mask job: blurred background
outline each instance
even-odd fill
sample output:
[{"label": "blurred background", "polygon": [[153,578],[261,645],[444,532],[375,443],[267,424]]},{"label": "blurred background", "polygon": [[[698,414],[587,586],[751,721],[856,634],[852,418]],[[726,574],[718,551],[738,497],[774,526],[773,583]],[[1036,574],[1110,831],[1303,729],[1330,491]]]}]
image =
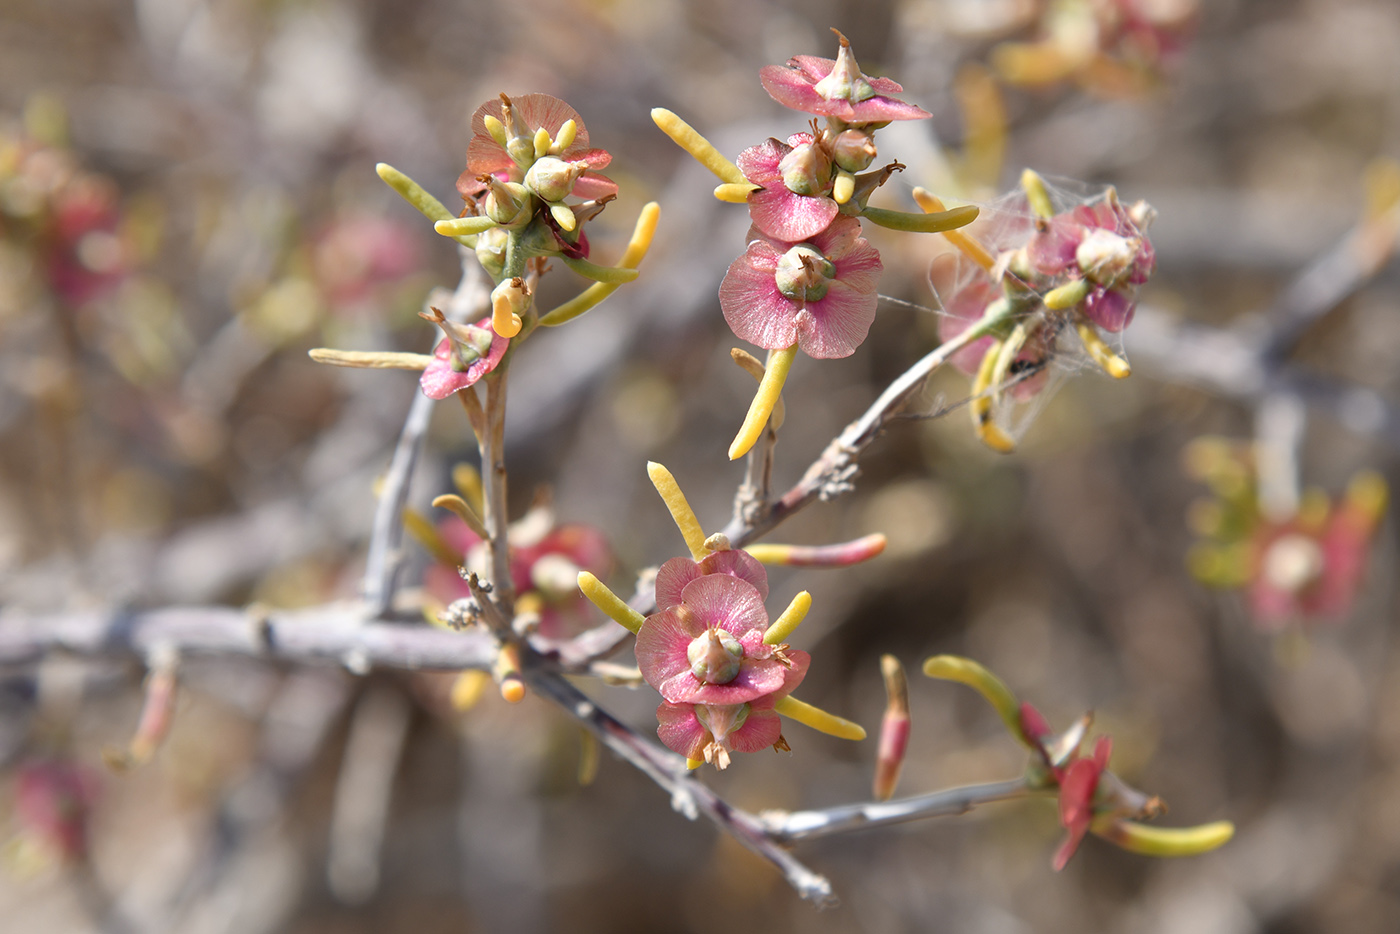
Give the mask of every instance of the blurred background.
[{"label": "blurred background", "polygon": [[[1121,383],[1087,370],[1065,380],[1008,457],[980,446],[964,413],[896,423],[866,456],[855,494],[809,508],[770,539],[815,544],[886,532],[886,555],[849,571],[773,571],[773,605],[806,588],[816,604],[794,643],[815,657],[801,696],[874,728],[884,707],[878,656],[894,652],[910,668],[914,731],[900,794],[1018,775],[1022,753],[974,693],[917,675],[923,657],[947,651],[978,658],[1062,728],[1088,709],[1115,742],[1114,771],[1169,803],[1174,826],[1234,819],[1238,837],[1217,854],[1173,863],[1129,855],[1091,838],[1062,874],[1049,869],[1061,828],[1046,801],[987,806],[970,815],[804,843],[796,854],[832,880],[842,906],[818,913],[735,842],[671,812],[667,796],[605,753],[593,783],[580,785],[578,728],[538,698],[510,707],[491,692],[464,714],[444,703],[446,678],[188,659],[170,738],[151,764],[123,775],[102,766],[101,750],[128,742],[141,706],[139,666],[58,658],[0,677],[0,918],[6,931],[353,932],[543,931],[1372,932],[1400,925],[1400,658],[1389,638],[1396,615],[1394,522],[1359,537],[1365,580],[1334,621],[1262,624],[1250,580],[1211,571],[1267,523],[1224,528],[1220,517],[1253,494],[1247,452],[1187,445],[1203,434],[1249,441],[1260,408],[1195,371],[1218,365],[1163,337],[1163,322],[1189,321],[1248,348],[1270,335],[1269,311],[1295,276],[1385,204],[1386,158],[1400,156],[1400,10],[1388,0],[1143,0],[1132,6],[1157,32],[1093,28],[1094,5],[1026,0],[744,1],[7,0],[0,9],[0,604],[29,612],[182,604],[309,606],[355,596],[380,477],[416,388],[413,373],[334,370],[307,361],[310,346],[428,351],[436,337],[416,315],[430,289],[458,281],[456,250],[375,177],[375,162],[392,162],[453,207],[473,110],[499,93],[550,92],[580,111],[622,194],[589,228],[595,260],[619,256],[644,201],[662,203],[661,229],[639,279],[566,331],[542,332],[514,362],[507,445],[516,517],[547,490],[558,522],[594,525],[612,542],[615,589],[683,548],[642,467],[649,458],[670,466],[708,531],[725,524],[744,468],[722,458],[754,385],[732,365],[716,289],[743,246],[747,212],[709,197],[715,181],[652,126],[651,107],[673,109],[730,154],[804,125],[763,93],[756,72],[796,54],[834,55],[833,25],[848,35],[866,73],[894,77],[934,119],[882,132],[881,155],[907,165],[878,197],[908,211],[912,186],[979,201],[1013,186],[1023,167],[1103,185],[1156,206],[1157,275],[1144,290],[1134,377]],[[1274,361],[1322,385],[1375,391],[1360,403],[1309,409],[1298,473],[1342,510],[1349,481],[1365,469],[1397,482],[1395,417],[1380,405],[1400,393],[1400,274],[1385,263]],[[774,478],[781,491],[896,375],[935,345],[938,316],[926,272],[941,238],[875,231],[886,297],[869,341],[851,358],[794,367]],[[792,756],[748,756],[707,781],[744,809],[819,807],[868,798],[875,743],[846,744],[791,725]],[[410,501],[421,514],[475,452],[461,411],[437,410]],[[652,691],[584,687],[643,734],[654,729]],[[383,836],[331,819],[341,796],[385,817]],[[966,398],[967,377],[947,371],[932,381],[924,409]],[[561,269],[543,282],[546,307],[582,286]],[[424,582],[434,556],[415,546],[404,584]]]}]

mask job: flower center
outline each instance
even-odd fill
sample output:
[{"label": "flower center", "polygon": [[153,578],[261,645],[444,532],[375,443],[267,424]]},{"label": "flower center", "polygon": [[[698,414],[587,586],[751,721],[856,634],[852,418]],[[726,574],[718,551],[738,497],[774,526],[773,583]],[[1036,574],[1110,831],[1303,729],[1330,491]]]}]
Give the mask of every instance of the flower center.
[{"label": "flower center", "polygon": [[711,733],[718,745],[728,748],[727,738],[743,727],[750,712],[750,705],[746,703],[735,705],[696,705],[695,710],[697,719],[702,726]]},{"label": "flower center", "polygon": [[1300,592],[1321,577],[1324,569],[1324,560],[1321,548],[1312,538],[1296,533],[1282,536],[1270,545],[1263,558],[1263,575],[1270,584],[1292,593]]},{"label": "flower center", "polygon": [[702,683],[719,685],[728,683],[737,677],[744,652],[743,646],[726,630],[710,628],[692,641],[686,650],[691,672]]},{"label": "flower center", "polygon": [[819,251],[805,243],[790,248],[779,260],[775,276],[778,289],[786,297],[796,302],[819,301],[827,295],[830,283],[836,276],[835,265]]}]

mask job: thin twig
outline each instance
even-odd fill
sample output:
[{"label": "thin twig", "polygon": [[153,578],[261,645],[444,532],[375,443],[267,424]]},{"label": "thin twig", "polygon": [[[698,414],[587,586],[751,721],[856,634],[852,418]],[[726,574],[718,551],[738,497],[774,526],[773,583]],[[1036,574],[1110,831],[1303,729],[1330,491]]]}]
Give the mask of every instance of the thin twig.
[{"label": "thin twig", "polygon": [[845,428],[810,466],[800,481],[760,515],[749,517],[735,516],[723,532],[736,548],[761,536],[816,499],[831,499],[853,488],[851,482],[858,473],[858,458],[891,419],[898,415],[911,398],[922,388],[928,376],[954,353],[982,335],[978,328],[971,327],[923,357],[891,383],[863,414]]},{"label": "thin twig", "polygon": [[507,475],[504,457],[504,428],[506,409],[507,370],[503,366],[486,379],[485,428],[480,449],[485,507],[485,523],[490,535],[492,566],[492,600],[506,620],[513,618],[514,588],[510,571],[508,529]]},{"label": "thin twig", "polygon": [[202,655],[245,656],[300,663],[331,662],[359,671],[372,667],[445,670],[489,669],[498,651],[496,640],[483,632],[458,632],[419,625],[365,623],[363,610],[355,604],[338,604],[293,611],[259,612],[233,608],[199,606],[162,608],[153,610],[30,614],[12,610],[0,614],[0,666],[31,665],[55,650],[91,657],[131,656],[143,660],[155,646],[167,646],[182,656]]},{"label": "thin twig", "polygon": [[779,843],[790,843],[798,840],[932,817],[962,814],[981,804],[1021,797],[1029,793],[1024,777],[1011,780],[949,789],[887,802],[872,802],[837,806],[824,809],[789,812],[783,811],[768,811],[759,816],[767,832]]},{"label": "thin twig", "polygon": [[689,772],[682,757],[660,749],[600,708],[558,674],[546,670],[527,668],[525,674],[530,687],[574,716],[609,749],[641,771],[671,795],[673,808],[693,820],[701,813],[753,852],[773,863],[802,898],[824,907],[835,903],[830,881],[809,869],[774,841],[757,816],[727,804]]},{"label": "thin twig", "polygon": [[[416,391],[385,477],[372,525],[362,589],[368,619],[383,618],[392,603],[402,558],[401,546],[403,535],[402,513],[407,500],[411,478],[421,450],[435,401]],[[462,250],[462,277],[448,304],[447,318],[462,322],[484,303],[486,293],[482,286],[483,273],[473,254]]]}]

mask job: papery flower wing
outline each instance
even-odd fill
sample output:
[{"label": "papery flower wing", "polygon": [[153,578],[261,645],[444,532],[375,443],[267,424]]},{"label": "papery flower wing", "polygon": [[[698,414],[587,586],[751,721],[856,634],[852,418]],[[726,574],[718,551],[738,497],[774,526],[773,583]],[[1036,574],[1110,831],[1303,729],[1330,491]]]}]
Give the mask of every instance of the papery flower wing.
[{"label": "papery flower wing", "polygon": [[571,195],[587,200],[600,200],[618,195],[618,184],[606,175],[589,170],[577,179],[571,191]]},{"label": "papery flower wing", "polygon": [[808,303],[796,316],[798,343],[803,352],[816,359],[829,359],[849,356],[863,342],[876,315],[877,297],[875,291],[860,292],[839,280],[830,283],[828,294],[822,300]]},{"label": "papery flower wing", "polygon": [[702,683],[691,674],[688,667],[684,675],[667,679],[657,689],[664,699],[673,702],[700,703],[714,705],[732,705],[749,702],[781,690],[785,684],[788,667],[780,660],[745,657],[741,662],[738,673],[732,680],[723,684]]},{"label": "papery flower wing", "polygon": [[[695,613],[687,612],[683,607],[670,607],[648,617],[637,634],[635,651],[638,667],[647,682],[669,700],[683,692],[694,688],[699,683],[691,673],[687,652],[689,644],[707,628]],[[678,680],[683,683],[669,690],[664,686]]]},{"label": "papery flower wing", "polygon": [[1135,301],[1130,295],[1119,289],[1099,286],[1093,289],[1084,301],[1083,306],[1086,316],[1098,326],[1108,333],[1118,333],[1125,329],[1131,322],[1135,309]]},{"label": "papery flower wing", "polygon": [[778,714],[771,709],[755,709],[751,707],[749,714],[740,729],[729,734],[727,741],[731,749],[737,752],[757,752],[772,746],[778,741],[781,735],[781,724]]},{"label": "papery flower wing", "polygon": [[704,748],[711,739],[710,734],[698,720],[693,704],[673,704],[664,702],[657,708],[658,736],[666,747],[693,760],[702,759]]},{"label": "papery flower wing", "polygon": [[775,183],[749,195],[748,203],[753,224],[770,237],[794,243],[810,239],[826,229],[839,213],[839,205],[830,197],[799,195],[789,190],[780,178]]},{"label": "papery flower wing", "polygon": [[755,557],[740,549],[713,552],[699,563],[699,567],[703,575],[718,574],[725,574],[747,582],[757,589],[761,599],[766,599],[769,592],[766,569]]},{"label": "papery flower wing", "polygon": [[720,287],[719,296],[723,316],[737,337],[768,349],[781,349],[792,345],[797,339],[796,314],[797,306],[779,291],[776,282],[777,256],[767,241],[757,240],[750,243],[748,250],[731,264]]},{"label": "papery flower wing", "polygon": [[702,577],[686,585],[682,591],[682,603],[696,614],[702,628],[716,627],[721,628],[739,637],[754,629],[765,630],[769,621],[759,590],[747,581],[726,575],[715,574]]},{"label": "papery flower wing", "polygon": [[[532,131],[545,128],[552,138],[557,136],[560,129],[566,121],[573,120],[577,127],[574,141],[568,149],[588,150],[589,136],[581,116],[569,104],[551,95],[540,93],[528,93],[511,99],[516,118]],[[498,99],[494,116],[501,117],[501,105]],[[472,130],[476,130],[476,121],[474,116]]]},{"label": "papery flower wing", "polygon": [[[454,369],[451,360],[451,348],[449,339],[444,338],[433,351],[436,361],[424,370],[420,378],[420,385],[425,395],[439,401],[454,393],[470,386],[495,369],[508,348],[509,340],[492,331],[492,343],[486,356],[478,359],[462,371]],[[477,324],[488,329],[491,321],[488,317]]]},{"label": "papery flower wing", "polygon": [[681,593],[684,587],[704,574],[698,563],[687,557],[678,557],[666,561],[658,570],[655,581],[655,598],[658,609],[665,609],[681,603]]}]

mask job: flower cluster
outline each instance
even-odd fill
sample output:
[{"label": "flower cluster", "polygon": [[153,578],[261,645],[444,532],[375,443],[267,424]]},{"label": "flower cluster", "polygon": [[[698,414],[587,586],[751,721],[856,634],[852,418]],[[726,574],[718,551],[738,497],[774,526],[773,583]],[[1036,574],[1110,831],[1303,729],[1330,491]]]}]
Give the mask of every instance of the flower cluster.
[{"label": "flower cluster", "polygon": [[104,177],[82,170],[68,151],[41,143],[27,134],[10,134],[0,131],[0,247],[32,250],[49,289],[67,304],[80,305],[107,296],[131,273],[136,251],[123,229],[124,218],[118,201],[116,185]]},{"label": "flower cluster", "polygon": [[636,656],[643,677],[664,698],[658,709],[659,735],[665,745],[693,760],[702,760],[722,769],[728,766],[731,752],[753,752],[767,747],[788,750],[774,706],[801,683],[811,659],[806,653],[764,641],[769,621],[763,602],[767,589],[766,573],[757,561],[741,552],[720,550],[699,562],[678,557],[663,564],[656,577],[658,611],[647,618],[637,635]]},{"label": "flower cluster", "polygon": [[1057,871],[1064,868],[1088,832],[1093,833],[1131,851],[1161,856],[1193,855],[1216,848],[1232,838],[1234,826],[1225,820],[1192,828],[1164,828],[1145,825],[1136,821],[1158,817],[1167,810],[1161,800],[1130,787],[1107,769],[1112,747],[1111,738],[1102,735],[1096,741],[1091,755],[1081,753],[1093,717],[1086,714],[1064,733],[1056,734],[1036,708],[1028,703],[1021,703],[1002,680],[982,666],[966,658],[944,655],[926,659],[923,669],[927,676],[963,683],[977,690],[996,710],[1010,734],[1032,753],[1025,780],[1028,789],[1056,793],[1060,820],[1067,834],[1051,863]]},{"label": "flower cluster", "polygon": [[[589,525],[573,523],[557,524],[551,507],[540,503],[511,525],[508,531],[510,573],[516,597],[517,614],[534,616],[533,628],[548,638],[568,638],[587,626],[589,604],[576,587],[580,570],[606,578],[616,564],[612,549],[602,532]],[[472,594],[462,574],[473,571],[484,579],[490,579],[490,544],[459,516],[451,516],[433,524],[414,513],[408,527],[436,559],[424,572],[424,587],[438,611]]]},{"label": "flower cluster", "polygon": [[1043,6],[1037,25],[1039,36],[1031,42],[1005,42],[994,48],[991,61],[1003,79],[1015,85],[1042,86],[1072,79],[1091,91],[1106,95],[1123,95],[1145,90],[1178,62],[1194,32],[1199,10],[1198,0],[1069,0]]},{"label": "flower cluster", "polygon": [[869,207],[870,195],[903,165],[895,162],[871,171],[877,155],[875,132],[893,121],[929,118],[928,112],[890,96],[903,90],[894,80],[863,75],[847,39],[837,32],[840,45],[836,60],[799,55],[782,66],[765,66],[759,77],[770,96],[784,106],[825,119],[783,142],[774,137],[743,151],[733,165],[668,110],[652,111],[659,126],[725,182],[715,190],[719,198],[747,203],[752,223],[747,251],[730,266],[719,291],[722,311],[734,334],[770,351],[770,384],[762,388],[730,453],[732,459],[750,450],[770,412],[797,349],[815,358],[849,357],[864,340],[875,317],[878,277],[883,268],[877,251],[861,236],[860,217],[894,229],[936,231],[964,225],[977,215],[974,207],[941,212],[937,216],[905,214]]},{"label": "flower cluster", "polygon": [[1145,232],[1155,213],[1144,201],[1125,206],[1111,187],[1089,202],[1057,207],[1043,179],[1028,170],[1022,177],[1022,188],[986,218],[986,242],[959,231],[955,243],[966,252],[959,274],[940,289],[940,266],[934,264],[934,289],[944,294],[940,337],[962,345],[952,356],[953,363],[974,377],[970,409],[978,436],[992,448],[1006,452],[1014,448],[1013,436],[997,424],[998,405],[1009,387],[1012,400],[1025,401],[1045,386],[1045,371],[1063,331],[1074,329],[1091,358],[1116,379],[1130,375],[1128,364],[1108,347],[1102,336],[1119,334],[1132,321],[1137,291],[1155,269],[1155,254]]},{"label": "flower cluster", "polygon": [[1376,530],[1385,511],[1389,491],[1380,475],[1368,472],[1356,476],[1335,504],[1322,490],[1304,490],[1293,514],[1273,517],[1260,508],[1253,446],[1210,437],[1197,439],[1185,451],[1183,460],[1188,473],[1208,486],[1213,495],[1192,505],[1188,521],[1201,539],[1188,554],[1188,566],[1193,576],[1208,586],[1244,592],[1252,618],[1260,629],[1271,632],[1318,622],[1340,622],[1347,618],[1363,583]]},{"label": "flower cluster", "polygon": [[[617,184],[597,171],[612,160],[606,150],[590,147],[588,133],[579,115],[564,102],[545,94],[527,94],[513,99],[505,95],[478,108],[472,119],[473,136],[467,151],[467,167],[456,183],[466,207],[455,219],[438,200],[392,166],[381,163],[376,169],[382,179],[435,224],[433,229],[470,249],[496,284],[491,294],[491,316],[469,323],[456,320],[434,306],[421,316],[439,326],[444,334],[431,355],[388,352],[356,352],[318,348],[310,353],[315,360],[345,367],[419,369],[424,393],[437,401],[462,392],[495,370],[509,352],[511,339],[524,340],[535,327],[564,324],[598,304],[621,284],[635,279],[637,267],[647,252],[660,209],[653,203],[644,207],[631,243],[618,266],[602,267],[588,261],[589,244],[582,227],[616,197]],[[596,283],[569,302],[541,315],[534,306],[534,283],[544,271],[546,258],[555,258]],[[345,248],[372,242],[367,236],[358,240],[342,237]],[[372,279],[379,270],[371,265],[362,278]]]}]

